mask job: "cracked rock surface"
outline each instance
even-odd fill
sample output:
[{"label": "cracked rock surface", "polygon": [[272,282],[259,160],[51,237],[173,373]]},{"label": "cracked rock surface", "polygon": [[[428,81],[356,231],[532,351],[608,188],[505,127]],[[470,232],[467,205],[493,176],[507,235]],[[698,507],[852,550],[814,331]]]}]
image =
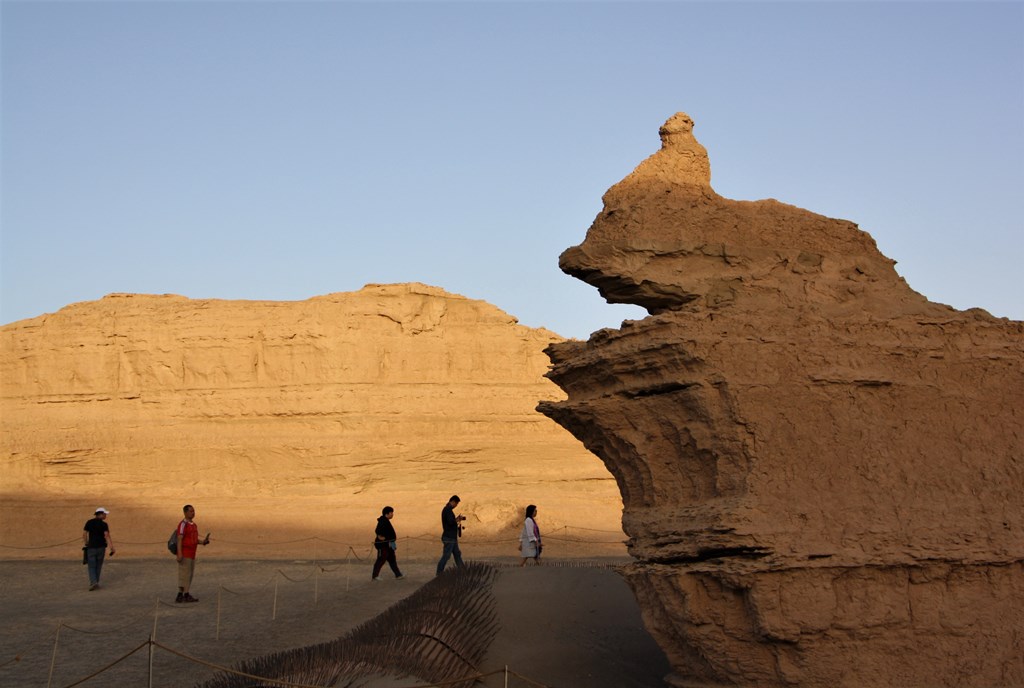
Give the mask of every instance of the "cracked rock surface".
[{"label": "cracked rock surface", "polygon": [[635,561],[627,573],[650,631],[674,665],[668,682],[680,685],[806,686],[1024,686],[1024,324],[930,302],[907,285],[869,235],[849,221],[832,219],[773,200],[745,202],[722,198],[711,187],[708,154],[692,135],[693,120],[679,112],[661,128],[662,147],[604,195],[604,206],[581,244],[563,252],[560,268],[596,287],[606,300],[645,306],[650,317],[597,332],[587,342],[552,343],[550,376],[569,396],[538,406],[599,456],[615,477],[624,502],[624,525]]}]

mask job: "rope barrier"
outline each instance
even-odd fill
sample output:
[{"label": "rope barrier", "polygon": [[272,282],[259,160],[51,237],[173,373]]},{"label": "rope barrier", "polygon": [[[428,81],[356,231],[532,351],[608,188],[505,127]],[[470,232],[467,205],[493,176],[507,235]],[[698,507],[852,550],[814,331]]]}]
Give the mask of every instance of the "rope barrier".
[{"label": "rope barrier", "polygon": [[331,572],[341,569],[340,565],[332,569],[328,569],[318,564],[314,564],[309,573],[304,578],[293,578],[280,569],[276,570],[274,575],[265,583],[257,589],[247,592],[240,592],[232,590],[222,585],[219,586],[222,591],[235,595],[241,596],[259,593],[270,584],[275,582],[277,575],[293,583],[300,583],[309,581],[316,574],[317,570],[325,572]]},{"label": "rope barrier", "polygon": [[[246,673],[197,658],[156,642],[156,628],[160,605],[165,604],[157,597],[152,632],[147,640],[132,650],[85,677],[63,688],[73,688],[107,671],[145,647],[150,646],[150,670],[152,673],[153,647],[158,648],[179,657],[215,670],[288,688],[324,688]],[[91,630],[65,625],[63,620],[59,621],[55,634],[47,688],[51,687],[57,659],[61,630],[66,629],[88,635],[101,635],[121,631],[145,617],[141,615],[128,622],[107,630]],[[409,688],[444,688],[452,685],[475,681],[504,672],[507,678],[510,674],[537,688],[550,688],[544,684],[511,670],[507,665],[501,670],[468,676],[446,682],[417,685]],[[325,567],[313,563],[311,573],[303,578],[293,578],[278,569],[272,578],[254,593],[264,590],[270,582],[275,583],[273,619],[276,619],[278,573],[289,582],[300,583],[306,582]],[[220,603],[221,590],[237,595],[246,594],[231,591],[220,585],[217,603],[217,622],[216,639],[220,638]],[[580,561],[572,565],[579,566],[605,567],[609,564]],[[21,661],[24,653],[20,653],[0,665],[4,667]],[[556,566],[568,566],[568,562],[552,562]]]},{"label": "rope barrier", "polygon": [[74,539],[65,542],[54,544],[35,546],[19,546],[0,544],[0,547],[8,549],[25,550],[34,550],[43,549],[66,546],[75,543],[80,543],[81,539]]},{"label": "rope barrier", "polygon": [[130,620],[122,625],[112,629],[106,630],[90,630],[77,628],[66,624],[62,624],[62,628],[84,634],[91,635],[102,635],[121,631],[142,619],[150,617],[150,612],[145,612],[145,613]]},{"label": "rope barrier", "polygon": [[222,591],[238,596],[242,596],[255,594],[262,591],[275,580],[277,574],[268,579],[267,582],[262,585],[258,588],[249,592],[240,592],[234,591],[222,585],[219,586]]},{"label": "rope barrier", "polygon": [[504,672],[504,670],[497,670],[487,673],[480,673],[473,675],[438,683],[423,684],[406,687],[409,688],[441,688],[462,683],[469,681],[478,681],[484,678]]},{"label": "rope barrier", "polygon": [[357,561],[363,561],[369,558],[367,557],[360,557],[358,553],[349,545],[346,555],[346,559],[350,554],[355,557]]},{"label": "rope barrier", "polygon": [[615,534],[622,532],[621,530],[610,530],[589,528],[580,526],[572,526],[566,525],[562,527],[562,531],[563,530],[571,528],[575,530],[584,530],[594,532],[612,533]]},{"label": "rope barrier", "polygon": [[[293,544],[318,540],[322,539],[316,536],[309,537],[285,541],[265,542],[252,542],[236,541],[220,538],[216,541],[226,544],[250,546],[274,546],[288,544]],[[345,543],[336,543],[339,544],[347,544]]]},{"label": "rope barrier", "polygon": [[317,536],[312,539],[322,542],[346,546],[351,546],[351,543],[345,542],[341,542],[324,538]]},{"label": "rope barrier", "polygon": [[596,545],[605,544],[612,545],[610,544],[620,545],[624,544],[624,540],[606,541],[585,540],[573,538],[561,537],[554,535],[544,535],[542,540],[546,541],[553,540],[553,541],[566,542],[577,544]]},{"label": "rope barrier", "polygon": [[153,646],[191,662],[226,673],[263,682],[270,683],[288,688],[327,688],[324,686],[317,686],[306,684],[295,683],[273,678],[259,676],[236,670],[197,658],[191,656],[163,645],[155,641],[147,641],[147,644],[151,642]]},{"label": "rope barrier", "polygon": [[[337,541],[318,536],[307,537],[283,541],[261,542],[254,542],[238,541],[218,538],[218,542],[238,546],[261,547],[270,547],[308,542],[320,542],[348,547],[350,552],[362,560],[354,550],[354,543]],[[59,543],[31,546],[23,546],[9,545],[0,543],[0,548],[18,550],[37,550],[68,546],[80,542],[78,538]],[[598,529],[571,525],[564,525],[553,532],[573,530],[608,533],[617,533],[618,531]],[[163,545],[165,541],[133,541],[118,539],[122,546],[128,545],[143,546],[158,546]],[[416,536],[404,536],[398,540],[412,540],[428,542],[438,542],[438,536],[431,534],[424,534]],[[621,544],[622,540],[610,541],[596,541],[566,538],[565,541],[589,544]],[[513,540],[504,538],[499,540],[471,540],[475,544],[495,544]],[[555,535],[545,535],[544,538],[559,539]],[[373,543],[369,542],[369,549],[371,552]]]},{"label": "rope barrier", "polygon": [[[291,583],[305,583],[313,579],[315,584],[319,584],[318,573],[334,573],[351,564],[342,564],[332,567],[314,563],[307,575],[297,578],[291,576],[279,569],[261,585],[253,590],[245,591],[234,590],[221,584],[218,587],[218,595],[222,592],[241,597],[258,594],[264,591],[275,582],[278,575]],[[146,611],[112,628],[102,629],[87,629],[60,623],[57,632],[64,629],[87,635],[103,635],[119,632],[150,616],[151,612]],[[550,567],[615,568],[615,564],[585,560],[567,560],[549,559],[543,564]],[[518,568],[518,564],[491,560],[484,556],[480,561],[487,561],[493,566],[500,568]],[[176,609],[180,608],[179,604],[165,601],[158,597],[154,600],[158,611],[160,606]],[[12,658],[0,663],[1,667],[17,662],[25,652],[19,652]],[[54,633],[48,633],[37,642],[46,642]],[[358,560],[363,561],[353,550],[352,553]]]},{"label": "rope barrier", "polygon": [[551,688],[546,685],[529,678],[512,670],[506,668],[506,672],[513,675],[518,678],[529,683],[538,688]]},{"label": "rope barrier", "polygon": [[143,648],[148,646],[152,641],[148,639],[137,647],[121,657],[117,659],[95,672],[79,680],[64,687],[65,688],[72,688],[85,682],[106,671],[137,652]]},{"label": "rope barrier", "polygon": [[299,583],[308,581],[313,576],[315,572],[315,567],[307,576],[301,579],[294,579],[289,576],[283,571],[278,568],[277,573],[290,582]]},{"label": "rope barrier", "polygon": [[[349,566],[350,564],[347,560],[345,564],[340,564],[332,568],[329,568],[321,564],[316,565],[321,572],[330,573],[340,570],[344,566]],[[346,552],[346,559],[350,553],[358,561],[369,561],[369,557],[361,557],[353,550],[349,547],[349,552]]]},{"label": "rope barrier", "polygon": [[[221,593],[225,592],[238,596],[257,594],[264,591],[270,584],[274,583],[274,595],[272,617],[275,622],[278,603],[278,587],[279,577],[291,583],[308,583],[310,579],[314,579],[313,604],[317,606],[320,590],[319,577],[321,573],[331,573],[340,571],[344,568],[346,573],[344,590],[348,593],[353,566],[372,559],[373,546],[368,544],[369,556],[362,556],[351,544],[347,544],[344,563],[339,562],[332,567],[317,562],[315,555],[310,570],[304,575],[291,574],[279,568],[260,588],[249,591],[238,591],[219,586],[217,604],[217,627],[215,636],[219,641],[221,634]],[[59,622],[55,634],[51,632],[41,642],[53,636],[53,651],[47,688],[51,687],[57,660],[61,628],[82,634],[95,636],[121,632],[145,618],[149,613],[143,613],[110,629],[91,629],[65,625],[63,621]],[[566,526],[556,535],[549,534],[544,537],[552,541],[588,545],[611,544],[622,545],[622,540],[604,543],[563,536],[570,527]],[[603,563],[580,561],[549,560],[544,563],[550,566],[596,566],[607,567],[612,565]],[[176,608],[181,606],[156,598],[153,616],[153,631],[149,639],[155,644],[157,620],[160,616],[160,605]],[[145,647],[146,643],[82,680],[67,687],[76,686],[105,671]],[[493,540],[470,540],[469,545],[507,544],[518,543],[518,538],[507,537]],[[340,545],[345,544],[316,537],[310,537],[276,543],[258,543],[267,545],[322,541]],[[428,533],[416,536],[406,536],[398,540],[437,543],[437,537]],[[0,663],[0,667],[9,667],[22,661],[27,652],[20,652]],[[511,674],[534,686],[543,687],[543,685],[506,668],[506,675]],[[71,540],[57,545],[12,549],[40,549],[70,545],[78,541]],[[505,562],[495,562],[496,567],[513,566]],[[475,679],[468,677],[451,682],[460,683]],[[594,529],[580,529],[596,532],[613,532]],[[267,679],[269,683],[288,684]],[[429,686],[442,686],[450,684],[429,684]],[[149,658],[152,664],[152,645]],[[215,667],[220,670],[231,671],[220,667]]]},{"label": "rope barrier", "polygon": [[[248,673],[198,658],[162,644],[152,639],[148,639],[135,648],[90,674],[72,683],[68,684],[62,688],[74,688],[107,671],[146,647],[154,647],[185,660],[217,671],[262,682],[281,686],[285,688],[328,688],[323,686],[299,683]],[[512,675],[538,688],[551,688],[545,685],[506,667],[486,673],[478,673],[442,682],[415,685],[407,688],[443,688],[471,681],[475,682],[499,674]],[[19,657],[11,661],[19,661]]]},{"label": "rope barrier", "polygon": [[[0,663],[0,668],[5,667],[13,663],[20,662],[24,656],[30,654],[31,650],[23,650],[15,654],[12,659],[7,660],[6,662]],[[45,642],[48,642],[53,634],[53,632],[49,632],[31,644],[40,645]]]},{"label": "rope barrier", "polygon": [[[103,671],[147,645],[151,645],[188,661],[225,673],[262,682],[278,685],[287,688],[329,688],[324,686],[298,683],[248,673],[194,657],[164,645],[153,640],[148,640],[133,651],[102,670]],[[502,673],[511,674],[539,688],[551,688],[511,670],[505,668],[485,673],[478,673],[442,682],[415,685],[407,688],[443,688],[471,681],[475,682],[488,677]],[[77,683],[64,688],[72,688]],[[98,674],[93,674],[90,678]]]}]

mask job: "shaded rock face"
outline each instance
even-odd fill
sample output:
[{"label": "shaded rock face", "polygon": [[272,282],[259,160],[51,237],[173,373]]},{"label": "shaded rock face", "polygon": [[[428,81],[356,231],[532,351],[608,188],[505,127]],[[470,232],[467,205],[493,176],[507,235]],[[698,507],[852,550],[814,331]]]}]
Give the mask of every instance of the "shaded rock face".
[{"label": "shaded rock face", "polygon": [[[453,492],[461,495],[469,539],[520,527],[525,505],[544,505],[547,531],[565,524],[619,530],[622,506],[612,476],[580,443],[534,409],[538,397],[554,400],[564,396],[544,375],[549,365],[542,349],[561,338],[548,330],[527,328],[492,305],[419,284],[369,285],[359,292],[333,294],[299,302],[196,301],[182,297],[120,294],[0,328],[0,428],[4,437],[0,465],[0,519],[6,525],[0,543],[35,547],[80,537],[82,524],[99,504],[111,510],[110,522],[120,550],[129,556],[155,541],[158,552],[187,501],[196,504],[200,526],[214,530],[214,544],[203,555],[232,554],[230,542],[280,541],[313,536],[365,544],[356,551],[364,556],[383,505],[394,506],[399,535],[439,537],[439,513]],[[282,551],[237,547],[247,555],[274,556]],[[68,556],[63,550],[30,550],[30,555]]]},{"label": "shaded rock face", "polygon": [[624,501],[624,526],[635,561],[628,573],[649,629],[671,660],[677,685],[858,686],[1024,685],[1024,325],[975,310],[961,312],[930,302],[909,288],[869,236],[848,221],[831,219],[771,200],[738,203],[712,191],[707,154],[692,136],[692,120],[680,112],[661,129],[662,148],[606,193],[603,207],[582,244],[562,253],[561,269],[595,286],[608,301],[644,305],[651,317],[594,333],[588,342],[562,342],[550,346],[551,378],[569,394],[566,401],[544,401],[538,408],[577,436],[614,473]]}]

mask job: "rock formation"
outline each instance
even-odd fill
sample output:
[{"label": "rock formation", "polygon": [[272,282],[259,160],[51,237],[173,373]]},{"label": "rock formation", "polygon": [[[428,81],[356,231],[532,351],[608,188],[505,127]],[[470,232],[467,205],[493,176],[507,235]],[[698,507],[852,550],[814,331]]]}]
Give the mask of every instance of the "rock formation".
[{"label": "rock formation", "polygon": [[560,268],[598,288],[607,301],[641,304],[651,316],[547,349],[554,366],[549,376],[569,395],[565,401],[545,401],[538,407],[600,456],[617,481],[624,503],[624,525],[635,561],[627,572],[650,631],[674,665],[674,685],[811,686],[1024,686],[1024,324],[930,302],[910,289],[868,234],[849,221],[832,219],[772,200],[740,203],[713,192],[706,150],[692,137],[692,120],[680,112],[661,127],[662,148],[611,189],[584,242],[562,253]]},{"label": "rock formation", "polygon": [[[500,553],[514,553],[525,504],[543,504],[548,532],[565,525],[620,530],[621,504],[612,476],[573,437],[534,410],[538,397],[553,400],[564,395],[543,376],[549,366],[543,348],[562,339],[548,330],[527,328],[494,306],[419,284],[369,285],[358,292],[333,294],[298,302],[192,300],[177,296],[117,294],[0,328],[0,428],[4,437],[0,462],[0,520],[4,524],[0,556],[66,556],[77,549],[19,549],[75,540],[96,505],[108,508],[120,554],[159,553],[185,502],[195,503],[201,528],[214,530],[214,544],[203,555],[314,556],[309,541],[288,550],[245,545],[315,537],[342,542],[369,543],[381,506],[392,505],[399,536],[428,535],[425,551],[438,554],[439,512],[453,492],[461,494],[469,544],[516,531]],[[599,534],[597,540],[622,540],[620,535]]]}]

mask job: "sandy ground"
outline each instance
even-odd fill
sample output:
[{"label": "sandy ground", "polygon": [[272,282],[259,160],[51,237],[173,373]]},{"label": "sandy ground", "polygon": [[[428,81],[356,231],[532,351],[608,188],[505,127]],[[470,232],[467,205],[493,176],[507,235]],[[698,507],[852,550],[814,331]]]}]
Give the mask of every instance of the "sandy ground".
[{"label": "sandy ground", "polygon": [[[174,604],[175,570],[173,559],[107,559],[99,591],[88,591],[86,567],[75,561],[0,561],[0,591],[5,609],[0,627],[0,686],[69,687],[145,644],[153,634],[157,642],[195,659],[226,667],[242,659],[335,639],[410,594],[433,577],[434,559],[399,560],[407,578],[395,581],[386,568],[380,582],[370,583],[369,562],[347,561],[203,560],[201,552],[192,592],[201,602],[189,605]],[[618,688],[661,686],[669,668],[665,657],[643,628],[633,594],[613,567],[624,559],[551,560],[548,566],[517,568],[518,559],[484,559],[499,568],[494,584],[499,629],[481,669],[484,673],[508,668],[536,683],[510,677],[507,686]],[[213,677],[214,669],[163,650],[145,647],[81,685],[92,686],[145,686],[164,687],[193,686]],[[477,685],[506,686],[504,675],[491,676]],[[426,683],[405,681],[395,686]]]}]

